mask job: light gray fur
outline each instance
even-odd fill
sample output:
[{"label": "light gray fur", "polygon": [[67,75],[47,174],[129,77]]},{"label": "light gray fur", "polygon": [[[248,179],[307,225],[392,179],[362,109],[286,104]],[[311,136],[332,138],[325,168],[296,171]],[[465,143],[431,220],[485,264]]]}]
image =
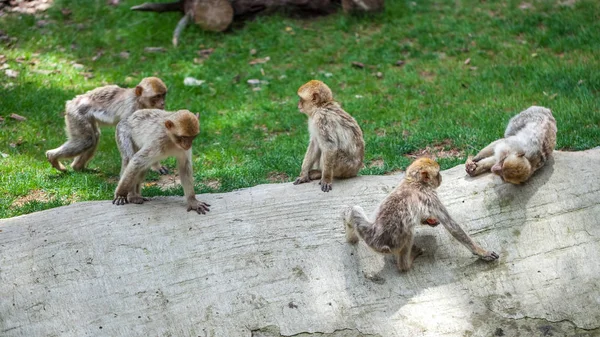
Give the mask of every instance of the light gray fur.
[{"label": "light gray fur", "polygon": [[[159,104],[161,108],[164,107],[164,94],[166,94],[166,88],[160,79],[154,78],[146,78],[140,83],[141,95],[137,97],[135,88],[128,89],[113,85],[104,86],[89,91],[66,102],[65,107],[65,123],[68,140],[59,147],[46,152],[46,157],[53,167],[61,171],[65,171],[65,167],[60,163],[60,159],[75,158],[71,165],[74,170],[83,170],[94,155],[98,145],[100,134],[100,126],[114,126],[121,120],[128,117],[135,111],[144,107],[153,107],[155,90],[159,90],[159,94],[163,97]],[[165,169],[159,165],[155,168],[163,173]]]},{"label": "light gray fur", "polygon": [[356,243],[361,239],[373,250],[380,253],[395,255],[397,264],[400,271],[406,271],[411,268],[412,262],[421,250],[413,245],[414,230],[417,225],[426,224],[426,219],[434,219],[438,222],[430,226],[441,224],[449,231],[452,236],[466,247],[474,254],[485,260],[490,261],[497,259],[499,254],[484,249],[475,243],[467,233],[455,222],[439,199],[435,190],[441,183],[441,176],[438,169],[429,171],[430,182],[421,181],[421,168],[414,169],[408,168],[405,178],[381,203],[376,212],[374,221],[369,220],[362,208],[358,206],[346,209],[343,215],[345,225],[347,242]]},{"label": "light gray fur", "polygon": [[472,177],[491,170],[494,165],[502,165],[502,163],[508,156],[521,155],[526,158],[531,167],[528,178],[537,170],[543,166],[551,156],[556,144],[556,136],[557,132],[556,121],[549,109],[537,106],[533,106],[511,118],[505,131],[504,138],[494,141],[483,149],[473,158],[469,158],[466,163],[466,170]]},{"label": "light gray fur", "polygon": [[[177,125],[183,119],[182,115],[191,113],[186,110],[181,110],[174,113],[157,109],[143,109],[137,111],[129,117],[121,121],[116,127],[116,138],[122,159],[121,176],[115,192],[115,198],[112,202],[120,205],[128,202],[135,203],[142,203],[147,200],[141,196],[141,185],[147,171],[161,160],[173,156],[177,159],[179,175],[188,207],[188,211],[193,210],[203,214],[207,211],[209,205],[196,199],[194,189],[192,161],[192,148],[185,150],[178,146],[172,137],[178,135],[170,135],[165,123],[168,119]],[[197,117],[192,115],[193,119],[197,122]]]}]

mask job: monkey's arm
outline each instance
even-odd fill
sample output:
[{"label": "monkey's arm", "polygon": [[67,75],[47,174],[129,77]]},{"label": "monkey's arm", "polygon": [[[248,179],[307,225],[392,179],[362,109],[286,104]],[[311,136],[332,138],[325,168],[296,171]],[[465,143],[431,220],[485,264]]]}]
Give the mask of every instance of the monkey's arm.
[{"label": "monkey's arm", "polygon": [[332,188],[333,172],[334,172],[336,156],[336,151],[331,149],[323,149],[321,156],[321,165],[322,175],[320,183],[323,192],[329,192]]},{"label": "monkey's arm", "polygon": [[128,203],[127,199],[127,195],[131,192],[135,194],[135,187],[139,182],[140,177],[143,177],[143,173],[152,165],[152,159],[159,155],[150,149],[153,147],[146,147],[148,148],[143,148],[134,155],[129,162],[121,175],[120,180],[114,195],[113,204],[120,205]]},{"label": "monkey's arm", "polygon": [[188,205],[187,211],[194,210],[198,213],[205,214],[209,209],[209,204],[203,202],[196,199],[194,190],[193,173],[192,163],[191,156],[191,149],[184,152],[182,156],[177,158],[179,174],[182,186],[184,190],[184,194]]},{"label": "monkey's arm", "polygon": [[319,159],[320,155],[321,155],[319,147],[317,142],[312,135],[311,139],[306,153],[303,161],[301,170],[300,175],[293,184],[295,185],[311,181],[309,175],[310,170]]},{"label": "monkey's arm", "polygon": [[492,251],[488,251],[477,245],[467,233],[451,218],[446,209],[440,202],[439,204],[437,217],[442,225],[449,231],[452,236],[470,250],[473,254],[486,261],[491,261],[495,260],[499,258],[498,254]]},{"label": "monkey's arm", "polygon": [[474,162],[477,162],[483,159],[488,157],[493,156],[495,146],[500,142],[504,140],[502,138],[491,143],[480,151],[473,159]]}]

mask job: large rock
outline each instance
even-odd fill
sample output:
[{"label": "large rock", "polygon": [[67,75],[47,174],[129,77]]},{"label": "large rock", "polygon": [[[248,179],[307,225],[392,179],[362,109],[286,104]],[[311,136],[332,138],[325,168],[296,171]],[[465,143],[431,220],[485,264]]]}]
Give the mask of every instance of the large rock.
[{"label": "large rock", "polygon": [[600,149],[574,153],[557,152],[554,159],[523,186],[508,185],[491,175],[468,179],[461,165],[445,172],[439,195],[457,221],[483,246],[501,254],[499,262],[489,264],[475,258],[440,226],[417,228],[417,243],[427,250],[409,273],[398,273],[392,259],[371,252],[362,243],[357,246],[346,245],[340,214],[344,205],[361,204],[369,213],[400,180],[401,176],[366,176],[334,183],[333,192],[321,193],[316,182],[297,186],[290,183],[258,186],[230,193],[203,195],[199,198],[213,205],[210,213],[205,216],[185,212],[183,197],[155,198],[143,205],[113,206],[110,201],[81,203],[0,221],[0,336],[308,336],[451,336],[596,336],[600,335]]}]

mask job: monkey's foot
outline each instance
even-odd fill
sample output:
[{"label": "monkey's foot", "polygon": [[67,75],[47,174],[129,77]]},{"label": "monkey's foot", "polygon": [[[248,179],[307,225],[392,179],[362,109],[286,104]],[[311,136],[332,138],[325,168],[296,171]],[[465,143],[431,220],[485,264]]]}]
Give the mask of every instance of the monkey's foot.
[{"label": "monkey's foot", "polygon": [[169,172],[168,168],[162,165],[152,166],[152,170],[162,175],[165,175],[169,173]]},{"label": "monkey's foot", "polygon": [[127,196],[121,195],[117,196],[116,195],[112,202],[113,204],[118,205],[123,205],[128,203],[127,198]]},{"label": "monkey's foot", "polygon": [[56,169],[62,172],[65,172],[66,170],[65,166],[61,164],[58,160],[54,158],[50,151],[46,151],[45,155],[50,164]]},{"label": "monkey's foot", "polygon": [[189,201],[187,211],[195,210],[198,214],[206,214],[206,212],[210,211],[209,209],[210,205],[204,202],[203,202],[196,200],[192,200],[194,201]]},{"label": "monkey's foot", "polygon": [[149,201],[151,199],[140,196],[128,196],[127,199],[129,203],[139,204],[143,204],[145,201]]},{"label": "monkey's foot", "polygon": [[475,161],[470,157],[469,157],[466,162],[465,165],[465,169],[467,174],[472,177],[476,175],[477,167],[477,165]]},{"label": "monkey's foot", "polygon": [[487,251],[483,254],[479,255],[479,258],[485,261],[494,261],[498,259],[500,255],[492,251]]},{"label": "monkey's foot", "polygon": [[311,181],[308,175],[304,176],[297,177],[293,184],[296,185],[304,183],[309,182]]},{"label": "monkey's foot", "polygon": [[332,190],[332,185],[331,183],[327,183],[322,180],[318,183],[321,185],[321,190],[324,192],[328,192]]},{"label": "monkey's foot", "polygon": [[411,251],[411,255],[412,261],[424,253],[424,250],[421,248],[413,244]]}]

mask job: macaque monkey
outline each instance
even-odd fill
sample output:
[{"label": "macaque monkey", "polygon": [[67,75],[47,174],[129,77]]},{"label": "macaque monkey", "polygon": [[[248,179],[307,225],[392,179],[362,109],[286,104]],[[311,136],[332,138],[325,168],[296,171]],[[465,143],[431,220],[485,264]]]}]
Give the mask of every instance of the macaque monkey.
[{"label": "macaque monkey", "polygon": [[298,89],[299,102],[298,107],[300,111],[308,116],[308,127],[310,135],[310,141],[302,165],[300,176],[295,180],[294,185],[320,179],[321,191],[326,192],[332,190],[332,178],[346,178],[355,177],[363,166],[364,146],[363,134],[356,120],[342,109],[338,103],[333,100],[332,92],[328,86],[321,81],[311,80]]},{"label": "macaque monkey", "polygon": [[471,176],[475,176],[485,172],[490,171],[499,176],[505,181],[514,184],[519,184],[528,180],[534,172],[543,166],[552,154],[556,144],[556,135],[557,131],[556,122],[550,110],[543,107],[533,106],[513,117],[509,122],[503,138],[493,142],[483,149],[473,158],[469,157],[465,164],[467,173]]},{"label": "macaque monkey", "polygon": [[113,204],[120,205],[128,203],[140,204],[149,200],[141,196],[141,185],[149,168],[161,160],[174,155],[177,159],[179,174],[187,204],[187,211],[193,210],[204,215],[208,210],[210,205],[195,199],[192,164],[192,142],[199,133],[199,123],[198,116],[187,110],[180,110],[174,113],[156,109],[145,109],[137,111],[128,118],[123,120],[117,125],[116,136],[122,159],[121,177],[114,195]]},{"label": "macaque monkey", "polygon": [[[147,108],[154,108],[163,109],[165,105],[165,99],[168,89],[161,79],[154,77],[146,77],[134,88],[124,88],[114,85],[110,85],[97,88],[66,102],[65,121],[68,140],[58,148],[47,151],[45,155],[53,167],[60,171],[67,170],[59,160],[74,157],[71,167],[76,171],[82,171],[94,155],[99,141],[100,134],[99,125],[115,126],[120,120],[127,118],[136,110]],[[158,163],[153,168],[161,174],[165,174],[169,171]]]},{"label": "macaque monkey", "polygon": [[450,216],[447,210],[437,196],[436,189],[441,183],[442,179],[439,166],[434,160],[427,158],[420,158],[413,162],[407,169],[403,180],[380,204],[374,221],[369,220],[360,206],[355,206],[344,211],[343,215],[346,231],[346,240],[350,243],[355,244],[361,239],[374,251],[385,254],[391,254],[395,256],[397,265],[400,271],[409,271],[415,258],[422,253],[422,249],[413,244],[414,229],[418,224],[428,225],[434,227],[441,223],[453,237],[469,249],[473,254],[486,261],[492,261],[500,258],[497,253],[485,250],[474,242],[470,237]]}]

